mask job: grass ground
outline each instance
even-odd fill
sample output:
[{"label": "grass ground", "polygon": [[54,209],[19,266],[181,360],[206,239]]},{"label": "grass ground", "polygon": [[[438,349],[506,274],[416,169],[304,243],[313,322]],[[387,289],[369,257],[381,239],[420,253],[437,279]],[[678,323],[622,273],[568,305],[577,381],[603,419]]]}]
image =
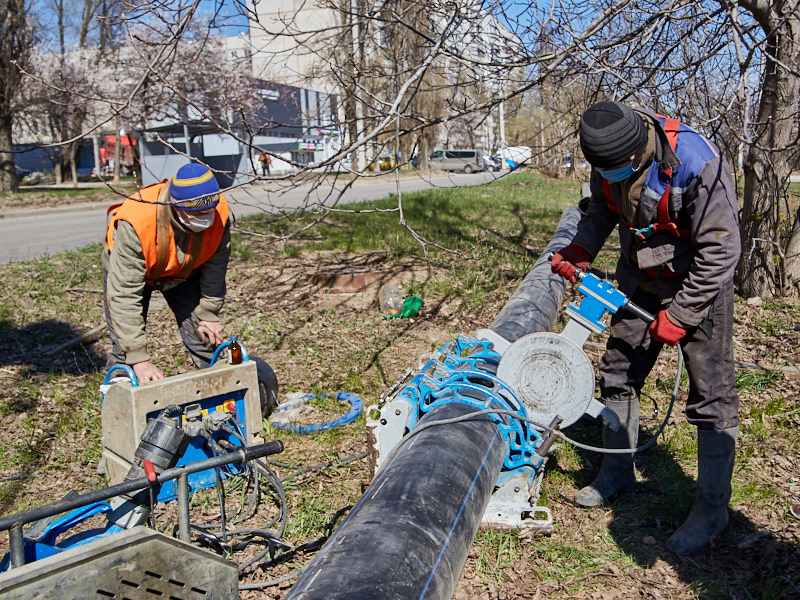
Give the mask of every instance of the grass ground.
[{"label": "grass ground", "polygon": [[[402,214],[409,227],[400,226],[396,198],[330,216],[325,223],[281,243],[270,243],[262,234],[280,234],[289,225],[268,215],[249,220],[235,236],[224,316],[226,333],[238,335],[250,353],[268,360],[279,377],[282,398],[292,392],[352,392],[369,405],[429,353],[455,337],[489,325],[548,242],[563,208],[577,202],[580,183],[556,182],[521,173],[486,186],[459,190],[439,190],[403,195]],[[524,532],[479,530],[456,591],[455,598],[760,598],[770,600],[800,598],[800,523],[787,510],[800,499],[798,380],[794,380],[800,337],[800,305],[787,301],[749,304],[736,298],[735,358],[765,369],[740,368],[741,422],[730,527],[712,551],[688,560],[669,555],[663,544],[688,512],[695,473],[695,438],[679,411],[687,381],[665,435],[638,460],[638,489],[601,508],[586,511],[570,502],[575,492],[592,479],[600,458],[562,443],[551,450],[539,503],[553,511],[556,530],[550,537]],[[103,324],[98,245],[44,259],[0,265],[4,285],[0,301],[0,512],[4,515],[57,500],[69,489],[86,491],[105,483],[94,471],[100,455],[99,393],[107,338],[54,353],[62,342]],[[332,518],[359,498],[370,479],[363,417],[344,427],[305,436],[280,431],[265,423],[264,438],[282,438],[287,449],[271,464],[285,487],[289,520],[283,539],[296,550],[283,561],[262,561],[246,569],[241,583],[252,585],[289,575],[315,555],[314,545],[302,546],[325,535]],[[147,324],[152,354],[168,374],[191,369],[169,311],[153,307]],[[665,352],[646,387],[642,438],[655,431],[667,404],[675,370],[674,354]],[[423,299],[423,310],[416,318],[383,320],[375,296],[383,282],[395,283]],[[378,279],[362,292],[328,293],[318,285],[321,275],[343,272],[377,273]],[[198,522],[219,520],[215,495],[198,496],[191,517]],[[567,434],[588,443],[599,443],[598,424],[581,420]],[[319,420],[333,418],[347,409],[329,399],[313,401]],[[242,592],[242,598],[283,598],[292,580],[257,592]],[[613,267],[615,247],[612,239],[596,263],[604,270]],[[157,509],[156,526],[169,530],[174,523],[170,507]],[[586,350],[594,364],[600,359],[603,338],[594,338]],[[258,527],[272,510],[264,505],[247,525]],[[231,557],[241,563],[254,556],[252,548]],[[443,247],[421,245],[415,235]],[[0,550],[8,548],[5,533]]]}]

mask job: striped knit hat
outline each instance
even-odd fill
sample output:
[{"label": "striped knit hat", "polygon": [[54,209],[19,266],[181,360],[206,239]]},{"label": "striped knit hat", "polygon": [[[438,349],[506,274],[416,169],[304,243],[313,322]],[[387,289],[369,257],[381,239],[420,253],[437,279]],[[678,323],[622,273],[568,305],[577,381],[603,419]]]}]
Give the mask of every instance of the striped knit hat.
[{"label": "striped knit hat", "polygon": [[181,167],[173,177],[170,183],[169,191],[172,202],[174,208],[186,211],[203,211],[214,207],[218,204],[220,190],[217,182],[213,174],[206,166],[195,163],[191,163]]}]

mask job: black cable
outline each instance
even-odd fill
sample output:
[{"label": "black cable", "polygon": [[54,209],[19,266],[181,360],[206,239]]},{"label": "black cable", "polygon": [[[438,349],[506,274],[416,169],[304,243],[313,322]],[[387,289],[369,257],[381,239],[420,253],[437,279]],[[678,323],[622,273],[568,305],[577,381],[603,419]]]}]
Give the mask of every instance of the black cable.
[{"label": "black cable", "polygon": [[[257,469],[251,469],[249,462],[244,465],[243,470],[247,471],[249,476],[254,474],[253,492],[247,508],[242,515],[234,519],[233,523],[238,523],[246,519],[252,514],[260,496],[260,483]],[[223,441],[233,449],[237,449],[240,447],[248,447],[240,427],[236,420],[233,421],[237,428],[238,432],[225,423],[221,425],[220,430],[239,439],[241,445],[237,446],[226,440],[220,440],[220,446]]]},{"label": "black cable", "polygon": [[223,542],[227,542],[227,535],[226,531],[227,527],[226,522],[226,517],[224,497],[225,496],[223,487],[221,471],[219,468],[215,468],[216,479],[217,483],[217,493],[220,506],[221,528]]},{"label": "black cable", "polygon": [[[240,573],[268,556],[270,561],[274,561],[281,555],[291,550],[291,546],[281,540],[288,524],[288,510],[285,492],[281,480],[265,460],[256,459],[246,462],[235,474],[230,466],[226,469],[224,477],[220,467],[215,468],[217,495],[220,508],[220,522],[201,525],[190,525],[190,529],[197,534],[197,543],[225,556],[243,550],[253,543],[266,543],[267,547],[255,556],[239,566]],[[277,501],[278,511],[266,528],[229,530],[229,524],[236,524],[252,516],[261,497],[262,487],[265,483],[273,489]],[[207,430],[201,428],[195,436],[202,437],[211,455],[219,455],[249,447],[244,434],[239,423],[235,419],[231,421],[233,426],[223,422],[219,427],[220,431],[239,441],[239,446],[226,439],[215,440]],[[234,479],[240,480],[233,483],[229,492],[235,491],[241,487],[246,490],[247,482],[252,482],[253,489],[246,507],[240,513],[238,507],[233,519],[229,520],[226,511],[226,493],[223,480]],[[301,548],[319,547],[323,541],[315,540]],[[173,412],[181,407],[169,406],[161,414]],[[245,536],[245,540],[237,541],[240,536]],[[277,531],[269,530],[276,525]]]},{"label": "black cable", "polygon": [[[288,524],[288,512],[285,492],[280,480],[273,470],[264,462],[260,460],[255,460],[247,462],[243,469],[244,473],[243,477],[252,478],[253,482],[253,492],[248,505],[244,512],[235,519],[232,523],[238,523],[249,517],[254,510],[260,495],[262,483],[261,476],[272,486],[278,497],[278,514],[266,525],[269,529],[279,523],[277,538],[281,538]],[[221,472],[217,469],[217,490],[221,513],[221,522],[206,525],[204,529],[212,528],[219,529],[224,537],[228,534],[227,530],[228,522],[225,512],[224,501],[222,494]],[[220,429],[242,441],[241,446],[234,446],[238,449],[249,447],[237,422],[233,421],[239,432],[224,424]],[[222,450],[221,444],[216,445]],[[241,473],[234,476],[241,476]]]},{"label": "black cable", "polygon": [[[303,544],[295,548],[283,553],[277,557],[271,557],[271,564],[263,564],[259,565],[260,568],[265,569],[279,561],[284,562],[299,553],[313,552],[319,550],[322,546],[329,538],[337,521],[348,511],[353,507],[347,506],[336,511],[329,521],[325,525],[323,529],[326,533],[321,537]],[[240,590],[251,589],[260,589],[277,585],[298,576],[305,567],[281,578],[263,582],[240,585]],[[248,567],[256,562],[256,559],[252,559],[245,565]],[[261,558],[267,553],[262,551]]]},{"label": "black cable", "polygon": [[276,560],[275,550],[278,548],[285,551],[292,551],[291,546],[282,541],[273,533],[266,530],[257,529],[259,530],[239,530],[244,533],[250,533],[254,535],[259,535],[267,540],[268,547],[257,555],[244,563],[239,565],[239,573],[243,572],[254,563],[258,562],[268,554],[273,562]]},{"label": "black cable", "polygon": [[255,460],[256,467],[266,478],[278,495],[279,501],[279,515],[267,526],[272,527],[276,522],[280,522],[279,531],[279,536],[282,537],[288,523],[288,514],[286,498],[284,489],[279,478],[272,470],[267,463],[261,460]]},{"label": "black cable", "polygon": [[[365,452],[355,455],[351,455],[337,460],[301,468],[281,479],[282,483],[296,476],[312,470],[317,470],[326,468],[332,466],[343,465],[365,458],[369,456],[369,452]],[[276,461],[270,461],[270,464],[287,468],[294,468],[293,465],[277,463]]]},{"label": "black cable", "polygon": [[298,570],[290,574],[277,579],[272,580],[255,584],[239,584],[239,590],[255,590],[275,586],[295,578],[301,575],[302,569],[298,569]]},{"label": "black cable", "polygon": [[[276,474],[270,467],[266,461],[259,459],[254,461],[257,471],[259,468],[264,469],[262,473],[266,478],[278,495],[279,501],[279,516],[269,523],[267,527],[273,527],[276,522],[280,521],[279,532],[279,536],[282,536],[288,523],[288,513],[285,492],[281,481]],[[248,447],[240,426],[238,422],[234,420],[233,423],[235,430],[226,424],[223,425],[223,429],[227,431],[239,439],[243,447]]]}]

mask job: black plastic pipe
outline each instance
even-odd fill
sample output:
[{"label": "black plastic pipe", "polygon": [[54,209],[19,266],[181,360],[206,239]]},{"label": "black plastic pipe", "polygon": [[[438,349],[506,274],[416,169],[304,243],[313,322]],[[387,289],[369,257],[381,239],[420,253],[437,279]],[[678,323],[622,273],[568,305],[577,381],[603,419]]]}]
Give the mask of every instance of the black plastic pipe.
[{"label": "black plastic pipe", "polygon": [[505,453],[503,437],[498,427],[485,415],[453,423],[437,424],[444,420],[468,415],[479,410],[467,404],[451,403],[435,407],[420,422],[411,435],[407,435],[386,462],[346,520],[305,570],[287,597],[294,600],[335,600],[451,598],[500,471]]},{"label": "black plastic pipe", "polygon": [[[394,450],[346,520],[303,572],[286,599],[295,600],[408,600],[412,599],[445,600],[451,599],[503,464],[506,450],[500,429],[485,416],[445,424],[446,419],[468,415],[478,410],[470,405],[452,402],[432,409]],[[563,279],[551,273],[547,255],[569,244],[576,233],[580,210],[569,207],[563,214],[553,238],[531,271],[490,327],[511,342],[528,333],[552,330],[565,290]]]},{"label": "black plastic pipe", "polygon": [[575,236],[581,213],[577,207],[569,207],[563,213],[553,237],[539,257],[531,270],[492,323],[490,329],[497,333],[509,342],[513,342],[529,333],[551,331],[561,306],[566,288],[566,280],[552,273],[550,267],[551,255],[569,244]]}]

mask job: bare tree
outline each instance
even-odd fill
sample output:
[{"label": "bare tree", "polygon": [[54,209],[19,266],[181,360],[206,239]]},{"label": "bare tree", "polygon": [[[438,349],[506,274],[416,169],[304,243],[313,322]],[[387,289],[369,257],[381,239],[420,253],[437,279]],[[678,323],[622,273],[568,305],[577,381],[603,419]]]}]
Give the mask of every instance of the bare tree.
[{"label": "bare tree", "polygon": [[750,53],[762,55],[760,97],[754,121],[749,123],[747,141],[749,149],[744,166],[745,177],[742,231],[745,245],[739,269],[741,293],[746,297],[756,296],[770,297],[776,293],[788,293],[791,288],[796,295],[800,280],[800,212],[795,212],[792,228],[788,226],[793,210],[787,202],[788,178],[798,153],[798,98],[800,94],[800,8],[796,2],[777,1],[769,3],[741,0],[738,7],[744,8],[759,25],[762,36],[755,44],[752,40],[756,32],[742,19],[737,17],[734,7],[728,7],[736,33],[744,37]]},{"label": "bare tree", "polygon": [[[271,77],[336,93],[339,107],[337,127],[344,142],[341,149],[312,164],[295,163],[296,170],[322,173],[340,168],[344,157],[353,156],[351,173],[359,177],[368,163],[362,158],[382,151],[427,154],[430,146],[448,137],[466,145],[496,138],[492,116],[499,106],[510,108],[510,135],[540,149],[548,160],[577,150],[575,130],[580,112],[599,99],[615,99],[648,106],[679,118],[715,140],[735,165],[741,165],[744,182],[742,229],[745,246],[740,269],[740,293],[746,296],[788,293],[800,282],[800,220],[786,198],[788,175],[798,151],[798,65],[800,61],[800,26],[797,3],[720,0],[603,0],[588,4],[582,0],[561,0],[548,5],[468,0],[321,0],[316,4],[299,0],[277,6],[261,3],[236,5],[249,20],[254,69]],[[138,3],[121,11],[133,59],[120,57],[128,87],[105,96],[111,116],[147,120],[165,106],[200,115],[220,131],[247,145],[264,126],[239,97],[237,78],[221,68],[219,77],[177,66],[183,55],[201,63],[214,44],[207,30],[214,19],[200,19],[198,0],[164,4]],[[214,97],[222,101],[224,111],[209,106]],[[523,117],[535,124],[526,130]]]},{"label": "bare tree", "polygon": [[0,191],[17,191],[18,187],[16,176],[12,136],[14,116],[21,106],[16,102],[23,80],[23,70],[26,66],[36,39],[33,28],[30,3],[25,0],[0,0]]}]

